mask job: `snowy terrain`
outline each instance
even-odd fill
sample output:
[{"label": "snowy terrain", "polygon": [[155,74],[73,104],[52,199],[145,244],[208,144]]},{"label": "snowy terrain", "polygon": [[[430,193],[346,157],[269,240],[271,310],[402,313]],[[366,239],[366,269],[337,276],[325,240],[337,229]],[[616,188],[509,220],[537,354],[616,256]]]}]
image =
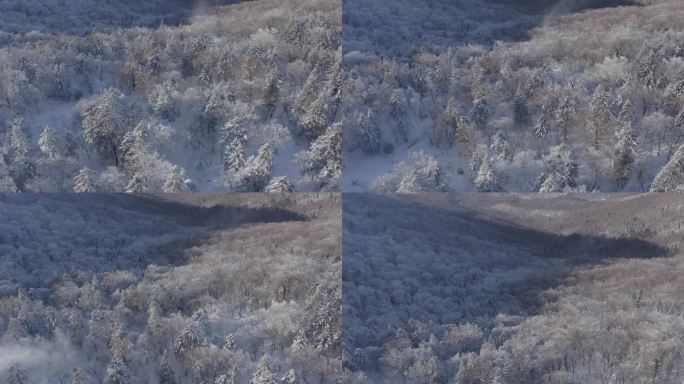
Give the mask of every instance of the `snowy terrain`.
[{"label": "snowy terrain", "polygon": [[9,384],[52,383],[162,384],[335,383],[340,370],[340,197],[335,195],[222,194],[150,195],[98,194],[0,194],[0,339],[0,382]]},{"label": "snowy terrain", "polygon": [[461,383],[672,383],[682,381],[684,346],[680,336],[684,330],[684,307],[681,301],[684,290],[684,257],[681,253],[684,225],[684,198],[670,194],[631,195],[607,194],[540,195],[536,194],[441,194],[391,195],[345,194],[343,200],[343,274],[342,324],[346,383]]},{"label": "snowy terrain", "polygon": [[339,184],[341,163],[341,128],[339,124],[341,39],[340,5],[331,0],[302,0],[290,1],[262,0],[238,2],[172,0],[146,2],[122,0],[112,1],[45,2],[0,0],[0,46],[0,191],[79,192],[290,191],[336,190]]},{"label": "snowy terrain", "polygon": [[625,1],[618,0],[510,1],[463,0],[373,1],[350,0],[343,2],[343,108],[344,154],[343,191],[417,192],[422,191],[509,191],[534,192],[585,191],[672,191],[684,185],[684,147],[684,52],[683,2],[676,0]]}]

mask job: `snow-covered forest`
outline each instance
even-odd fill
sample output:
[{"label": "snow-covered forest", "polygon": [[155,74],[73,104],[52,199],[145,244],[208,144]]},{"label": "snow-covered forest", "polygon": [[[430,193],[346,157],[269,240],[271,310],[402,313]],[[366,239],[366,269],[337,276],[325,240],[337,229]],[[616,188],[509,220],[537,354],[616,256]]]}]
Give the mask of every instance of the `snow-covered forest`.
[{"label": "snow-covered forest", "polygon": [[580,191],[671,191],[684,187],[684,23],[684,3],[679,0],[571,0],[556,1],[490,0],[371,0],[345,0],[343,5],[343,71],[344,191],[416,192],[421,191],[511,191],[534,192]]},{"label": "snow-covered forest", "polygon": [[343,198],[343,274],[342,323],[346,383],[474,384],[585,383],[675,383],[684,380],[684,304],[684,256],[681,251],[684,234],[684,199],[674,194],[548,194],[439,194],[391,195],[345,194]]},{"label": "snow-covered forest", "polygon": [[294,191],[337,190],[341,166],[341,131],[339,107],[341,99],[341,9],[338,1],[324,0],[193,1],[189,0],[156,1],[112,0],[108,2],[0,0],[0,191],[85,192]]},{"label": "snow-covered forest", "polygon": [[341,371],[340,318],[340,196],[331,194],[233,194],[138,195],[116,194],[0,194],[0,382],[10,384],[137,384],[256,384],[335,383]]}]

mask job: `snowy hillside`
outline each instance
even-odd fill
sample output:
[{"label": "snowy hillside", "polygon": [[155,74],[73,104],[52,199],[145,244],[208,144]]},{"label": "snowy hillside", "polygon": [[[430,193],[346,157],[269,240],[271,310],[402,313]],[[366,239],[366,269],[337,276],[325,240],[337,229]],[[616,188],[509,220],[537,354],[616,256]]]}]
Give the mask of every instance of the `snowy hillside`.
[{"label": "snowy hillside", "polygon": [[521,191],[525,192],[590,191],[670,191],[684,185],[684,172],[680,166],[684,153],[684,94],[682,90],[683,65],[684,3],[675,0],[635,1],[441,1],[437,0],[405,1],[398,8],[381,1],[348,1],[343,3],[344,131],[344,191],[416,192],[421,191]]},{"label": "snowy hillside", "polygon": [[680,299],[684,291],[684,258],[680,251],[684,234],[684,199],[668,194],[638,195],[607,194],[549,195],[418,194],[407,197],[358,194],[345,194],[343,204],[343,340],[347,383],[516,383],[670,383],[682,380],[684,346],[678,336],[684,329],[684,309]]},{"label": "snowy hillside", "polygon": [[[337,189],[340,177],[341,137],[339,121],[341,40],[339,3],[328,0],[300,0],[284,2],[272,0],[246,1],[231,5],[214,5],[222,2],[132,2],[120,0],[106,3],[81,1],[85,8],[61,5],[53,15],[51,3],[0,1],[0,7],[8,7],[21,14],[13,20],[32,29],[49,20],[66,24],[64,29],[48,28],[51,32],[19,34],[14,43],[0,47],[0,190],[56,192],[70,191],[143,192],[220,191],[312,191]],[[76,25],[83,16],[93,21],[76,32],[67,27],[73,15]],[[12,23],[0,23],[0,28],[16,34]],[[170,23],[167,13],[186,15]],[[25,25],[21,15],[43,15],[28,18]],[[87,11],[96,3],[98,11]]]},{"label": "snowy hillside", "polygon": [[0,333],[0,382],[13,384],[44,383],[170,384],[191,383],[233,384],[260,383],[335,383],[340,369],[340,221],[338,196],[301,194],[294,196],[255,194],[226,195],[24,194],[0,194]]}]

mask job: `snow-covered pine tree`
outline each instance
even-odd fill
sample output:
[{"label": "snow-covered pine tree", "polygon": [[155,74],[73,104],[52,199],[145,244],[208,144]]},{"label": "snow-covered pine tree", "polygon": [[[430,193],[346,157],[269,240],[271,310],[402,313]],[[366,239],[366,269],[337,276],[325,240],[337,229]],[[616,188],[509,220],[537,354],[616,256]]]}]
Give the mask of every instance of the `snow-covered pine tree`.
[{"label": "snow-covered pine tree", "polygon": [[159,384],[177,384],[178,382],[176,378],[176,375],[168,360],[168,357],[165,351],[162,355],[157,372],[157,376]]},{"label": "snow-covered pine tree", "polygon": [[487,101],[484,94],[480,93],[474,98],[470,116],[471,121],[474,123],[476,128],[481,131],[486,131],[489,114]]},{"label": "snow-covered pine tree", "polygon": [[17,192],[17,187],[10,174],[10,170],[8,165],[7,165],[3,156],[0,156],[0,193],[7,192]]},{"label": "snow-covered pine tree", "polygon": [[162,85],[154,90],[149,97],[149,102],[153,111],[161,118],[170,121],[174,121],[178,114],[176,102],[173,96],[173,86],[169,81],[165,81]]},{"label": "snow-covered pine tree", "polygon": [[641,59],[637,66],[637,79],[639,83],[648,88],[654,88],[659,85],[658,69],[662,60],[662,56],[659,49],[652,49],[652,50]]},{"label": "snow-covered pine tree", "polygon": [[[389,100],[390,112],[394,117],[398,117],[403,116],[406,112],[406,101],[405,96],[403,90],[398,88],[393,90],[390,95]],[[445,118],[446,116],[446,110],[445,112]]]},{"label": "snow-covered pine tree", "polygon": [[232,119],[224,124],[219,133],[219,140],[220,144],[224,147],[228,146],[232,144],[234,140],[239,140],[243,145],[247,140],[247,131],[244,122],[236,118]]},{"label": "snow-covered pine tree", "polygon": [[546,177],[541,185],[540,184],[539,191],[541,193],[550,193],[561,192],[563,189],[563,184],[560,180],[558,176],[554,171]]},{"label": "snow-covered pine tree", "polygon": [[202,133],[203,137],[211,142],[212,146],[212,150],[214,149],[213,145],[213,141],[217,132],[217,126],[223,115],[225,106],[223,96],[217,87],[210,91],[209,95],[206,99],[202,112],[202,125],[204,129]]},{"label": "snow-covered pine tree", "polygon": [[125,188],[125,192],[130,193],[144,193],[148,192],[148,187],[146,182],[144,176],[139,174],[135,174],[131,179]]},{"label": "snow-covered pine tree", "polygon": [[629,121],[624,123],[616,133],[616,142],[614,152],[614,173],[613,177],[616,183],[617,189],[622,189],[630,179],[632,172],[632,166],[636,157],[636,144],[632,130],[632,123]]},{"label": "snow-covered pine tree", "polygon": [[114,356],[106,370],[106,374],[104,384],[127,384],[129,376],[129,369],[124,359],[120,356]]},{"label": "snow-covered pine tree", "polygon": [[295,384],[297,383],[295,370],[290,368],[280,380],[281,384]]},{"label": "snow-covered pine tree", "polygon": [[250,157],[246,160],[243,168],[237,173],[237,182],[234,188],[237,192],[259,192],[264,190],[271,178],[272,172],[272,150],[270,144],[267,143],[260,147],[256,155]]},{"label": "snow-covered pine tree", "polygon": [[308,151],[300,153],[297,157],[297,163],[300,167],[301,173],[307,178],[315,182],[320,183],[321,188],[333,188],[339,183],[341,175],[342,139],[342,126],[339,122],[328,127],[325,133],[318,137],[311,145]]},{"label": "snow-covered pine tree", "polygon": [[81,193],[93,193],[98,191],[98,188],[94,180],[95,172],[86,167],[79,171],[79,173],[74,179],[74,183],[73,188],[74,192]]},{"label": "snow-covered pine tree", "polygon": [[332,118],[333,122],[337,118],[337,114],[342,101],[342,70],[341,55],[336,55],[335,60],[332,65],[330,73],[324,85],[324,89],[326,96],[332,98]]},{"label": "snow-covered pine tree", "polygon": [[540,141],[543,141],[549,133],[549,123],[547,113],[546,111],[542,111],[540,115],[539,120],[537,124],[534,129],[535,135]]},{"label": "snow-covered pine tree", "polygon": [[500,191],[500,187],[498,185],[498,181],[490,164],[489,160],[487,156],[485,156],[480,166],[477,174],[474,180],[475,185],[479,192],[495,192]]},{"label": "snow-covered pine tree", "polygon": [[300,117],[299,124],[302,130],[304,137],[311,139],[320,135],[327,123],[327,107],[325,95],[321,94],[310,104],[306,112]]},{"label": "snow-covered pine tree", "polygon": [[238,138],[234,138],[226,148],[224,155],[224,169],[229,170],[233,172],[238,172],[241,168],[245,162],[244,157],[244,151],[242,141]]},{"label": "snow-covered pine tree", "polygon": [[313,103],[318,99],[318,94],[316,90],[316,84],[318,77],[316,71],[312,71],[300,92],[298,94],[291,114],[299,121],[301,121]]},{"label": "snow-covered pine tree", "polygon": [[555,120],[559,130],[562,142],[566,142],[569,131],[576,117],[576,101],[574,97],[570,95],[564,95],[561,99],[555,112]]},{"label": "snow-covered pine tree", "polygon": [[409,171],[398,183],[396,192],[402,194],[408,194],[413,193],[422,192],[422,188],[417,171]]},{"label": "snow-covered pine tree", "polygon": [[562,189],[570,188],[574,188],[577,186],[575,181],[578,175],[578,166],[575,153],[573,149],[569,145],[561,144],[562,145],[552,147],[549,154],[546,158],[547,167],[549,168],[549,173],[557,176]]},{"label": "snow-covered pine tree", "polygon": [[278,104],[280,93],[280,79],[276,70],[271,70],[267,76],[264,89],[263,96],[263,104],[266,110],[266,117],[271,118]]},{"label": "snow-covered pine tree", "polygon": [[276,382],[270,367],[269,368],[268,362],[266,356],[263,356],[259,361],[251,377],[250,384],[276,384]]},{"label": "snow-covered pine tree", "polygon": [[186,181],[184,177],[184,173],[183,169],[176,165],[174,165],[171,170],[164,182],[161,190],[165,193],[176,193],[187,192],[187,186]]},{"label": "snow-covered pine tree", "polygon": [[660,170],[654,179],[649,189],[650,192],[670,192],[680,190],[684,187],[684,145],[681,145],[679,148],[671,158],[669,162]]},{"label": "snow-covered pine tree", "polygon": [[12,151],[12,155],[15,161],[28,157],[30,153],[30,149],[29,138],[27,134],[24,119],[20,118],[15,118],[10,123],[10,146]]},{"label": "snow-covered pine tree", "polygon": [[80,368],[75,371],[71,384],[94,384],[95,382],[90,376],[81,369]]},{"label": "snow-covered pine tree", "polygon": [[250,46],[245,53],[242,68],[242,75],[244,80],[248,81],[252,81],[263,72],[263,65],[261,60],[259,56],[259,51],[255,46]]},{"label": "snow-covered pine tree", "polygon": [[515,125],[518,129],[523,130],[527,128],[530,124],[530,114],[527,103],[527,98],[524,94],[520,87],[519,87],[514,96],[513,101],[513,116]]},{"label": "snow-covered pine tree", "polygon": [[598,86],[594,91],[590,105],[589,120],[586,125],[587,135],[589,136],[590,144],[596,149],[598,149],[603,137],[609,129],[612,119],[607,99],[607,95],[602,86]]},{"label": "snow-covered pine tree", "polygon": [[510,145],[507,139],[500,129],[492,138],[491,150],[496,154],[498,159],[506,161],[511,160],[512,156]]},{"label": "snow-covered pine tree", "polygon": [[141,172],[141,164],[140,157],[145,153],[145,141],[147,137],[147,131],[145,125],[141,122],[132,130],[125,132],[121,141],[120,148],[120,160],[127,172],[132,173]]},{"label": "snow-covered pine tree", "polygon": [[6,372],[5,379],[7,384],[30,384],[29,378],[24,367],[16,363],[10,363],[9,367],[8,367]]},{"label": "snow-covered pine tree", "polygon": [[622,103],[620,111],[618,115],[618,123],[621,125],[628,124],[632,124],[634,121],[634,109],[631,101],[628,99]]},{"label": "snow-covered pine tree", "polygon": [[41,133],[39,137],[38,143],[41,151],[47,158],[52,160],[60,158],[60,154],[59,147],[57,142],[55,130],[47,125]]},{"label": "snow-covered pine tree", "polygon": [[93,99],[83,113],[82,118],[82,128],[85,140],[87,144],[95,146],[98,152],[103,159],[113,159],[117,166],[119,163],[119,142],[125,130],[127,122],[126,113],[126,106],[124,101],[124,97],[121,92],[113,88],[109,88]]},{"label": "snow-covered pine tree", "polygon": [[357,119],[357,128],[360,136],[362,149],[369,154],[375,154],[380,151],[381,143],[381,138],[380,131],[375,121],[373,111],[369,108],[365,115],[361,114]]},{"label": "snow-covered pine tree", "polygon": [[265,192],[274,193],[287,193],[294,192],[294,188],[286,176],[280,176],[272,179],[269,183],[264,190]]}]

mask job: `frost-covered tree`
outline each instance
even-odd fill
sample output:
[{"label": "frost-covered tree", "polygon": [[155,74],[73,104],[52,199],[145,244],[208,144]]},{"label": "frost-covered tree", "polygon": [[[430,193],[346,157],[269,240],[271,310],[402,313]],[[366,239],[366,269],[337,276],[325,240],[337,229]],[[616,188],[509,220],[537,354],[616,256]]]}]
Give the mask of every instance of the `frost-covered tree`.
[{"label": "frost-covered tree", "polygon": [[631,177],[632,173],[632,166],[635,161],[636,155],[636,145],[631,122],[624,123],[616,133],[616,142],[614,150],[614,179],[616,183],[616,187],[620,189],[624,187]]},{"label": "frost-covered tree", "polygon": [[237,175],[237,185],[235,185],[236,191],[247,192],[258,192],[264,190],[271,178],[273,157],[271,146],[267,143],[260,147],[256,155],[251,156],[246,160],[244,165]]},{"label": "frost-covered tree", "polygon": [[485,131],[487,128],[487,123],[489,116],[488,104],[484,94],[480,93],[474,98],[472,108],[470,114],[470,120],[474,123],[476,128],[481,131]]},{"label": "frost-covered tree", "polygon": [[544,111],[541,112],[538,122],[534,129],[535,136],[540,140],[544,140],[547,136],[549,132],[549,123],[547,113]]},{"label": "frost-covered tree", "polygon": [[642,85],[649,88],[653,88],[659,86],[659,78],[658,71],[662,58],[661,53],[659,49],[653,49],[645,55],[640,61],[637,66],[637,79]]},{"label": "frost-covered tree", "polygon": [[285,374],[279,381],[283,384],[296,384],[297,382],[295,371],[294,369],[289,369]]},{"label": "frost-covered tree", "polygon": [[530,124],[530,120],[531,118],[527,103],[527,98],[524,94],[520,88],[519,88],[515,95],[513,99],[513,112],[514,122],[517,128],[521,130],[527,128]]},{"label": "frost-covered tree", "polygon": [[266,109],[266,117],[268,118],[272,117],[273,113],[278,105],[279,100],[280,96],[280,78],[277,71],[273,70],[269,72],[269,73],[266,79],[265,88],[264,86],[263,104]]},{"label": "frost-covered tree", "polygon": [[541,193],[550,193],[561,192],[563,189],[563,184],[558,176],[558,173],[553,172],[546,176],[540,186],[538,191]]},{"label": "frost-covered tree", "polygon": [[361,146],[364,151],[369,154],[375,154],[380,151],[381,143],[381,136],[379,128],[375,120],[375,116],[372,109],[368,109],[367,113],[359,115],[356,122],[357,129],[360,137]]},{"label": "frost-covered tree", "polygon": [[10,123],[10,145],[15,161],[21,159],[28,157],[30,153],[30,145],[29,138],[26,132],[26,126],[22,118],[15,118]]},{"label": "frost-covered tree", "polygon": [[300,123],[304,136],[310,138],[314,138],[318,136],[326,125],[327,121],[327,105],[325,95],[321,94],[308,107],[300,119]]},{"label": "frost-covered tree", "polygon": [[167,81],[153,91],[149,97],[149,103],[153,111],[161,118],[170,121],[174,121],[179,114],[177,102],[174,95],[174,87],[172,83]]},{"label": "frost-covered tree", "polygon": [[684,183],[684,145],[681,145],[670,160],[657,174],[649,188],[650,192],[669,192],[681,190]]},{"label": "frost-covered tree", "polygon": [[597,150],[603,137],[609,130],[612,120],[610,109],[608,104],[607,95],[603,88],[600,86],[595,89],[593,94],[590,106],[589,117],[586,128],[590,143]]},{"label": "frost-covered tree", "polygon": [[224,169],[229,170],[233,172],[238,172],[241,168],[245,162],[244,157],[244,151],[243,147],[242,140],[236,138],[227,146],[224,155]]},{"label": "frost-covered tree", "polygon": [[323,188],[334,188],[339,182],[341,175],[342,135],[342,125],[338,123],[332,125],[312,143],[308,151],[298,154],[297,158],[297,162],[303,175],[309,179],[319,184]]},{"label": "frost-covered tree", "polygon": [[485,156],[479,168],[476,176],[474,182],[476,187],[479,192],[495,192],[500,191],[500,186],[499,186],[497,177],[495,175],[488,158]]},{"label": "frost-covered tree", "polygon": [[[404,93],[401,89],[394,89],[390,95],[389,101],[390,111],[393,116],[398,117],[403,116],[406,112],[406,99]],[[450,111],[449,106],[445,112],[445,121],[449,121],[451,116],[447,115],[447,111]]]},{"label": "frost-covered tree", "polygon": [[199,309],[193,314],[190,322],[181,332],[176,338],[173,343],[175,355],[185,356],[194,349],[198,347],[206,345],[208,341],[207,338],[210,332],[208,316],[205,310]]},{"label": "frost-covered tree", "polygon": [[48,159],[58,159],[60,156],[60,152],[56,137],[56,133],[54,129],[48,126],[46,126],[40,134],[38,143],[41,151]]},{"label": "frost-covered tree", "polygon": [[218,87],[211,91],[204,104],[201,117],[201,125],[203,129],[201,136],[208,140],[210,140],[213,146],[213,141],[217,132],[217,127],[225,112],[224,96]]},{"label": "frost-covered tree", "polygon": [[74,183],[73,188],[74,192],[81,193],[93,193],[98,191],[97,185],[94,179],[95,175],[95,172],[86,167],[80,170],[78,175],[74,179]]},{"label": "frost-covered tree", "polygon": [[239,119],[232,119],[224,124],[219,133],[219,140],[222,146],[228,146],[232,145],[235,140],[239,140],[242,145],[247,141],[247,131],[244,125],[244,122]]},{"label": "frost-covered tree", "polygon": [[264,190],[265,192],[274,193],[287,193],[294,192],[294,188],[286,176],[279,176],[281,177],[276,177],[271,180]]},{"label": "frost-covered tree", "polygon": [[567,137],[571,127],[572,127],[576,117],[576,101],[575,96],[567,95],[562,97],[555,112],[555,122],[559,129],[563,142],[567,141],[568,137]]},{"label": "frost-covered tree", "polygon": [[5,379],[7,384],[30,384],[29,378],[24,367],[16,363],[11,363],[7,369],[5,375]]},{"label": "frost-covered tree", "polygon": [[149,191],[148,187],[144,176],[140,174],[135,174],[130,180],[128,184],[127,184],[125,188],[125,192],[130,193],[144,193]]},{"label": "frost-covered tree", "polygon": [[379,192],[406,193],[431,192],[446,192],[448,188],[442,169],[435,158],[422,152],[414,152],[409,154],[408,160],[397,165],[390,174],[382,176],[376,179],[373,188]]},{"label": "frost-covered tree", "polygon": [[157,377],[160,384],[177,384],[178,382],[176,378],[176,375],[168,360],[167,354],[164,352],[160,361],[159,366],[157,370]]},{"label": "frost-covered tree", "polygon": [[0,192],[17,192],[17,187],[15,183],[10,174],[10,170],[3,156],[0,156]]},{"label": "frost-covered tree", "polygon": [[187,192],[188,190],[186,180],[184,176],[184,170],[178,166],[174,165],[171,170],[164,182],[161,190],[165,193],[174,193]]},{"label": "frost-covered tree", "polygon": [[301,124],[302,120],[309,110],[310,106],[316,102],[319,97],[316,88],[316,83],[318,80],[318,76],[315,70],[310,74],[301,90],[298,94],[293,107],[292,114]]},{"label": "frost-covered tree", "polygon": [[561,189],[576,187],[576,179],[578,175],[578,166],[574,150],[569,146],[565,144],[562,144],[558,146],[552,147],[550,153],[545,159],[550,175],[557,177],[561,186]]},{"label": "frost-covered tree", "polygon": [[512,156],[510,145],[507,139],[500,129],[492,138],[491,149],[496,155],[499,160],[505,160],[503,161],[511,160]]},{"label": "frost-covered tree", "polygon": [[130,373],[129,366],[128,368],[127,364],[121,356],[114,356],[106,370],[106,374],[104,384],[125,384],[129,381]]},{"label": "frost-covered tree", "polygon": [[147,131],[144,123],[140,123],[133,129],[124,134],[120,144],[120,160],[123,165],[125,170],[130,173],[140,172],[143,166],[141,158],[145,155],[145,142],[147,138]]},{"label": "frost-covered tree", "polygon": [[103,159],[112,159],[117,166],[120,160],[119,147],[119,143],[125,131],[127,123],[126,107],[122,93],[115,89],[109,88],[91,100],[82,115],[82,127],[83,133],[86,143],[95,146],[98,152]]},{"label": "frost-covered tree", "polygon": [[276,381],[270,367],[269,368],[268,362],[265,355],[258,363],[256,368],[252,374],[252,376],[250,380],[250,384],[276,384]]}]

